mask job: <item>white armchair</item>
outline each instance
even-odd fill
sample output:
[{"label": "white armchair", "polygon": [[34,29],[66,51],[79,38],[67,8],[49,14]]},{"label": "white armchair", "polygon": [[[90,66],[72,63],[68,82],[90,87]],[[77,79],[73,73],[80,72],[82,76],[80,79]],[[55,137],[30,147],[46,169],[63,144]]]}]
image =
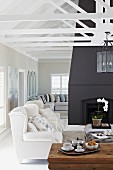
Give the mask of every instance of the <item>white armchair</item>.
[{"label": "white armchair", "polygon": [[54,134],[55,136],[57,135],[58,137],[56,142],[62,142],[62,133],[57,131],[56,132],[48,131],[43,131],[29,132],[27,131],[28,121],[28,115],[25,108],[21,106],[14,109],[9,113],[11,126],[12,135],[17,157],[20,163],[21,163],[23,159],[47,159],[52,143],[56,141],[54,140],[53,139]]}]

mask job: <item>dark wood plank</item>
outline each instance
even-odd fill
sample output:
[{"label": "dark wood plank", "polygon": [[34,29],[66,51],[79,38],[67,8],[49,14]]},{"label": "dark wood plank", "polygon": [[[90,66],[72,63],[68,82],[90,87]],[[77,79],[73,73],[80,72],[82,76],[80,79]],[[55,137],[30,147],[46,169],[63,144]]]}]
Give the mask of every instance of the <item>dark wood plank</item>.
[{"label": "dark wood plank", "polygon": [[113,143],[104,143],[100,144],[100,151],[96,153],[96,152],[92,154],[82,155],[70,156],[62,153],[58,150],[61,148],[62,144],[53,144],[50,151],[49,155],[48,160],[49,165],[48,166],[50,170],[57,170],[64,169],[69,170],[67,169],[78,170],[100,170],[102,169],[113,170]]}]

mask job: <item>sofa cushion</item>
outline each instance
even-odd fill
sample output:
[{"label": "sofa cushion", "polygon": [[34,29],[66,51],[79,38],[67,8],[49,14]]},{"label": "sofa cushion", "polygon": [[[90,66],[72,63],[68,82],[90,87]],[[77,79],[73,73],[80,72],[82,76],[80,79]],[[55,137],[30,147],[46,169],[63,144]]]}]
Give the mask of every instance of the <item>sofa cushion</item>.
[{"label": "sofa cushion", "polygon": [[56,101],[55,106],[68,106],[68,102],[57,102]]},{"label": "sofa cushion", "polygon": [[46,94],[44,95],[47,102],[50,102],[50,99],[49,94]]},{"label": "sofa cushion", "polygon": [[45,97],[43,96],[45,95],[39,95],[37,98],[37,99],[42,101],[44,105],[46,102],[47,102]]},{"label": "sofa cushion", "polygon": [[39,96],[38,95],[37,99],[42,101],[43,102],[42,98]]},{"label": "sofa cushion", "polygon": [[38,107],[40,109],[44,108],[44,104],[42,100],[34,100],[34,105],[35,103]]},{"label": "sofa cushion", "polygon": [[39,109],[37,105],[35,104],[25,104],[24,107],[27,113],[28,117],[31,117],[40,116],[39,111]]},{"label": "sofa cushion", "polygon": [[55,102],[55,95],[54,94],[50,94],[51,100],[51,102]]},{"label": "sofa cushion", "polygon": [[47,118],[49,120],[58,120],[58,118],[56,114],[49,108],[44,108],[46,109],[40,109],[40,114]]},{"label": "sofa cushion", "polygon": [[50,108],[45,108],[47,109],[40,109],[40,115],[41,113],[44,117],[48,118],[47,119],[50,123],[55,129],[57,131],[62,132],[63,129],[60,121],[60,113],[56,113],[51,110]]},{"label": "sofa cushion", "polygon": [[43,109],[44,108],[44,104],[42,100],[41,98],[41,100],[37,100],[27,101],[26,104],[35,104],[40,108],[38,109]]},{"label": "sofa cushion", "polygon": [[30,132],[37,132],[38,131],[36,127],[35,127],[33,123],[28,122],[27,127],[27,131]]},{"label": "sofa cushion", "polygon": [[[44,104],[44,110],[45,108],[49,108],[54,111],[54,102],[48,102]],[[42,109],[43,109],[43,108],[39,108]]]},{"label": "sofa cushion", "polygon": [[60,95],[56,94],[55,97],[55,102],[60,102]]},{"label": "sofa cushion", "polygon": [[36,127],[38,130],[45,131],[50,131],[54,132],[56,130],[54,128],[45,117],[34,117],[32,120],[32,122]]},{"label": "sofa cushion", "polygon": [[64,94],[60,94],[60,100],[61,102],[65,102],[65,98]]},{"label": "sofa cushion", "polygon": [[68,102],[56,102],[54,108],[55,111],[68,111]]},{"label": "sofa cushion", "polygon": [[64,105],[58,105],[56,106],[55,106],[54,110],[57,111],[68,111],[68,106]]},{"label": "sofa cushion", "polygon": [[45,95],[40,95],[40,97],[45,105],[46,101],[47,102],[44,96]]}]

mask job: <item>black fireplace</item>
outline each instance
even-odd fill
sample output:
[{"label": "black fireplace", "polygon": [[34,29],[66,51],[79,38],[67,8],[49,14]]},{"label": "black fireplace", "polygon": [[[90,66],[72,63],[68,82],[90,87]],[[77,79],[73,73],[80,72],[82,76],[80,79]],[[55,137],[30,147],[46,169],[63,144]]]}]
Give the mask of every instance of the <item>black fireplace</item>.
[{"label": "black fireplace", "polygon": [[106,99],[108,102],[108,109],[107,113],[105,110],[104,112],[103,106],[106,104],[102,103],[99,103],[99,110],[98,110],[98,106],[97,99],[95,98],[91,99],[88,99],[80,101],[82,102],[82,114],[83,112],[82,116],[82,120],[84,120],[84,124],[92,123],[92,117],[91,117],[94,112],[99,111],[101,111],[103,114],[104,115],[102,121],[104,123],[110,123],[112,119],[113,105],[113,100],[111,99]]},{"label": "black fireplace", "polygon": [[109,123],[113,123],[113,73],[97,73],[97,49],[100,47],[74,47],[73,50],[70,72],[69,84],[69,88],[68,95],[69,93],[68,106],[68,124],[72,125],[77,124],[86,124],[90,122],[91,120],[90,116],[90,112],[96,111],[97,109],[97,101],[95,101],[99,98],[105,98],[109,103],[109,108],[108,112],[103,120],[104,121],[109,121]]}]

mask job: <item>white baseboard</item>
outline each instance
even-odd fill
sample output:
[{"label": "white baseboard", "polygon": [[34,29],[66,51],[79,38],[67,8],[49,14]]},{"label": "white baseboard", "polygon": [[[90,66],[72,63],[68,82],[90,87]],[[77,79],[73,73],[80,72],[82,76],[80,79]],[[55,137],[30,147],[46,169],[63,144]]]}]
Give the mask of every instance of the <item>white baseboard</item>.
[{"label": "white baseboard", "polygon": [[0,141],[4,139],[10,132],[11,134],[11,129],[9,128],[7,129],[2,129],[0,133]]}]

